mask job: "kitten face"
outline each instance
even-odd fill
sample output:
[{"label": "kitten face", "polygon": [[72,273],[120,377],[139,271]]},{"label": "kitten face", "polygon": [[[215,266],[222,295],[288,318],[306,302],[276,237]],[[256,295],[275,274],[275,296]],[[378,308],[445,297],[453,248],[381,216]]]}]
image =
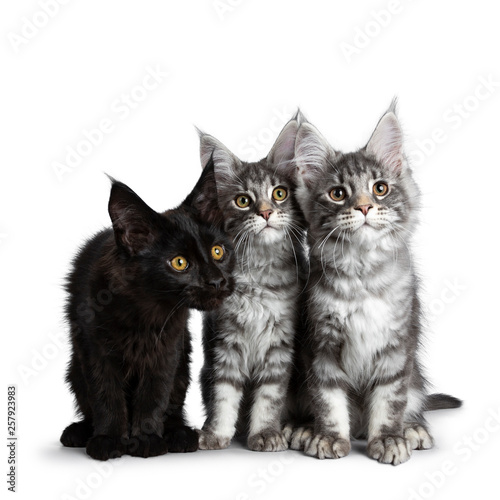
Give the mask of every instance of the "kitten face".
[{"label": "kitten face", "polygon": [[335,151],[311,124],[304,123],[298,133],[296,150],[298,167],[301,174],[302,184],[299,190],[299,199],[316,238],[331,236],[343,237],[351,242],[375,242],[385,235],[395,233],[405,233],[412,230],[415,221],[413,212],[417,207],[418,191],[403,157],[402,148],[402,133],[394,113],[391,109],[380,121],[367,146],[354,153],[344,154]]},{"label": "kitten face", "polygon": [[220,230],[201,221],[191,206],[182,205],[177,209],[160,214],[148,207],[135,193],[122,183],[115,182],[112,187],[109,208],[118,249],[122,255],[125,265],[129,267],[134,281],[133,285],[157,303],[172,299],[172,295],[179,300],[179,307],[184,306],[201,310],[215,309],[232,292],[233,286],[232,272],[234,265],[233,249],[230,240]]},{"label": "kitten face", "polygon": [[252,163],[243,162],[235,156],[217,140],[207,135],[201,135],[201,150],[202,164],[212,157],[217,188],[218,203],[224,220],[224,228],[235,240],[236,245],[243,244],[250,239],[263,245],[271,245],[297,233],[301,224],[301,212],[293,193],[296,187],[295,173],[292,163],[296,133],[298,128],[297,121],[293,119],[284,128],[267,157],[258,162]]}]

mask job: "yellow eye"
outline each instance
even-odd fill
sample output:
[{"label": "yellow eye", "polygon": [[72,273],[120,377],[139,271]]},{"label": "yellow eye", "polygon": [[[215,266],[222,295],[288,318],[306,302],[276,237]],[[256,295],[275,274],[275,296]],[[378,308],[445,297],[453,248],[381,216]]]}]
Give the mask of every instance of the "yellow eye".
[{"label": "yellow eye", "polygon": [[277,201],[283,201],[287,198],[287,194],[288,194],[285,188],[281,187],[276,187],[278,188],[275,188],[272,194],[274,199]]},{"label": "yellow eye", "polygon": [[211,248],[211,254],[214,260],[218,261],[222,259],[224,254],[223,246],[217,245]]},{"label": "yellow eye", "polygon": [[180,272],[186,270],[188,266],[188,262],[185,258],[181,256],[178,256],[173,259],[172,259],[170,263],[175,270]]},{"label": "yellow eye", "polygon": [[332,189],[330,193],[330,197],[335,201],[340,201],[344,200],[346,196],[346,192],[344,188],[337,186]]},{"label": "yellow eye", "polygon": [[239,195],[235,200],[236,203],[238,207],[243,208],[249,207],[251,200],[247,195]]},{"label": "yellow eye", "polygon": [[383,196],[388,193],[388,189],[389,189],[387,184],[383,182],[377,182],[373,187],[373,191],[375,195],[379,196]]}]

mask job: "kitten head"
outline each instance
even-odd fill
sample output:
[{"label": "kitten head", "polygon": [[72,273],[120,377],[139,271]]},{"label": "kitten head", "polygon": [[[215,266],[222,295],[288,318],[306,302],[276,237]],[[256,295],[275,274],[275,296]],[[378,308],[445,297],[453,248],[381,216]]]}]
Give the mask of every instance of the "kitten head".
[{"label": "kitten head", "polygon": [[296,186],[296,179],[293,161],[296,135],[298,128],[297,118],[293,118],[286,124],[268,155],[258,162],[245,162],[239,159],[214,137],[200,132],[200,152],[202,165],[213,168],[216,185],[218,205],[225,229],[235,240],[236,245],[250,239],[261,245],[270,245],[295,233],[301,226],[301,214],[293,193]]},{"label": "kitten head", "polygon": [[109,213],[112,221],[116,244],[121,261],[128,269],[128,274],[132,277],[134,290],[139,290],[154,302],[161,303],[174,299],[186,307],[207,310],[217,307],[233,290],[232,270],[234,266],[233,248],[230,241],[219,229],[200,220],[192,198],[187,200],[181,207],[161,214],[154,211],[123,183],[113,181],[109,203]]},{"label": "kitten head", "polygon": [[418,203],[419,193],[403,153],[403,134],[395,110],[394,102],[380,120],[366,146],[353,153],[343,154],[333,149],[313,125],[307,122],[303,123],[298,131],[296,145],[296,160],[300,183],[298,197],[315,238],[330,236],[345,236],[349,242],[375,242],[385,235],[399,232],[405,235],[412,230],[416,222],[415,213]]}]

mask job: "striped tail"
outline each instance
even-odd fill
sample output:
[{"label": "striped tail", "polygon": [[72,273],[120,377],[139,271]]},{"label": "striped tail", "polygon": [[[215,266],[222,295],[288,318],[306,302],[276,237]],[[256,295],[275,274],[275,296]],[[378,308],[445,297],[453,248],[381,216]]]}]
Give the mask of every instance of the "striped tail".
[{"label": "striped tail", "polygon": [[458,408],[462,406],[462,400],[450,395],[439,393],[434,393],[436,394],[427,395],[425,403],[425,410],[428,411]]}]

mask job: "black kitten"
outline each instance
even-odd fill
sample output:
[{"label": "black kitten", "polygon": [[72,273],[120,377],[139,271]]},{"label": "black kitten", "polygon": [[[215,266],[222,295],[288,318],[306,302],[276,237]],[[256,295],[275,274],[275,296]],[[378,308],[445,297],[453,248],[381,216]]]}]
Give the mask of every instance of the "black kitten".
[{"label": "black kitten", "polygon": [[194,190],[179,208],[160,214],[152,210],[127,185],[113,181],[108,209],[114,227],[99,233],[86,243],[77,256],[67,284],[68,298],[66,312],[71,328],[72,354],[66,379],[76,399],[77,408],[83,419],[67,427],[61,437],[62,445],[72,447],[85,447],[88,454],[95,459],[104,460],[127,454],[146,457],[172,452],[195,451],[199,446],[196,432],[185,425],[183,407],[189,380],[190,334],[187,327],[189,308],[204,310],[216,308],[232,291],[233,250],[230,242],[218,228],[203,221],[213,187],[213,171],[210,167],[203,175]]}]

